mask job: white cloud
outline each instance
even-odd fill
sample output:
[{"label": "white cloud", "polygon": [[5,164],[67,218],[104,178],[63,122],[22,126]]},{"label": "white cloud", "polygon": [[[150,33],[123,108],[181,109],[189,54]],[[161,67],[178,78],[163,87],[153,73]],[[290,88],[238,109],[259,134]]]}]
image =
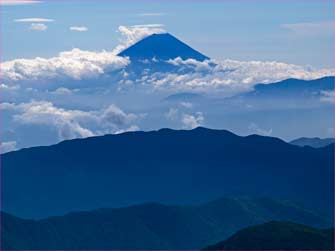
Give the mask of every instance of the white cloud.
[{"label": "white cloud", "polygon": [[0,84],[0,89],[3,90],[14,91],[20,89],[20,86],[16,85],[12,85]]},{"label": "white cloud", "polygon": [[320,22],[306,22],[294,23],[282,24],[281,27],[290,31],[297,35],[308,36],[325,35],[329,35],[333,34],[334,28],[334,22],[332,21],[324,21]]},{"label": "white cloud", "polygon": [[55,21],[54,19],[38,18],[24,18],[20,19],[15,19],[14,22],[21,22],[36,23],[50,22],[54,22]]},{"label": "white cloud", "polygon": [[100,122],[105,125],[108,125],[108,127],[117,128],[119,128],[128,123],[135,120],[138,117],[134,114],[127,114],[118,107],[114,105],[110,105],[110,106],[103,110],[101,115],[100,118]]},{"label": "white cloud", "polygon": [[270,136],[272,133],[272,128],[268,129],[268,130],[260,128],[256,123],[251,123],[248,128],[251,131],[257,134],[264,136]]},{"label": "white cloud", "polygon": [[129,63],[128,59],[116,56],[113,53],[104,51],[98,52],[84,51],[76,48],[70,51],[62,52],[56,57],[50,58],[42,58],[38,57],[34,59],[17,59],[5,62],[1,64],[3,79],[11,81],[28,80],[55,79],[61,79],[68,78],[77,80],[91,78],[103,75],[106,71],[111,72],[125,67]]},{"label": "white cloud", "polygon": [[168,112],[164,114],[165,117],[170,120],[176,120],[178,116],[179,112],[178,109],[174,108],[170,108]]},{"label": "white cloud", "polygon": [[88,28],[84,26],[72,26],[68,28],[72,31],[83,32],[89,31],[88,30]]},{"label": "white cloud", "polygon": [[195,115],[185,114],[183,114],[182,120],[183,128],[188,129],[193,129],[202,125],[203,125],[204,119],[204,117],[202,113],[201,112],[197,112]]},{"label": "white cloud", "polygon": [[132,132],[140,130],[140,128],[138,126],[134,125],[132,126],[131,126],[128,128],[119,130],[114,133],[115,134],[119,134],[127,132]]},{"label": "white cloud", "polygon": [[139,14],[138,15],[138,16],[147,17],[163,16],[167,15],[165,14],[167,13],[141,13]]},{"label": "white cloud", "polygon": [[165,33],[164,26],[163,24],[146,24],[142,25],[124,26],[119,26],[118,30],[126,39],[119,45],[114,49],[114,53],[117,54],[134,44],[140,40],[150,35],[155,33],[157,34],[161,33]]},{"label": "white cloud", "polygon": [[15,145],[17,145],[16,141],[9,141],[7,142],[1,142],[0,147],[0,153],[6,153],[8,152],[17,150],[17,146]]},{"label": "white cloud", "polygon": [[63,87],[61,87],[57,88],[54,92],[53,90],[52,94],[66,95],[68,95],[72,94],[73,90],[71,90],[67,88]]},{"label": "white cloud", "polygon": [[5,6],[24,5],[33,4],[42,3],[42,1],[32,0],[1,0],[0,3],[0,7],[1,5]]},{"label": "white cloud", "polygon": [[189,102],[180,102],[180,105],[185,108],[188,108],[189,109],[193,107],[193,104]]},{"label": "white cloud", "polygon": [[164,25],[160,24],[142,24],[144,25],[122,26],[119,27],[119,31],[127,39],[111,52],[104,51],[100,52],[85,51],[78,49],[74,49],[70,51],[62,52],[56,57],[50,58],[20,59],[5,62],[1,64],[4,84],[7,86],[17,85],[19,81],[30,81],[29,84],[38,83],[40,87],[45,82],[61,83],[61,80],[77,80],[94,79],[108,75],[112,73],[119,77],[118,81],[119,85],[124,85],[120,89],[124,88],[126,82],[128,88],[136,88],[140,86],[148,87],[152,90],[204,92],[222,93],[222,95],[230,96],[240,92],[251,90],[254,85],[258,83],[271,83],[291,78],[303,79],[308,80],[320,78],[326,76],[334,76],[333,69],[316,69],[309,66],[301,66],[273,61],[247,61],[225,60],[220,62],[215,60],[207,60],[202,62],[191,59],[184,60],[180,58],[171,59],[166,62],[177,68],[175,70],[167,72],[153,72],[145,69],[140,76],[136,76],[120,71],[125,68],[130,62],[127,58],[118,57],[116,54],[141,39],[153,33],[165,33]]},{"label": "white cloud", "polygon": [[321,99],[321,103],[322,102],[333,104],[335,103],[335,92],[333,91],[321,91],[320,95],[321,93],[320,101]]},{"label": "white cloud", "polygon": [[48,26],[42,23],[32,23],[29,28],[30,30],[39,31],[45,31],[48,27]]},{"label": "white cloud", "polygon": [[139,127],[132,124],[134,121],[143,117],[130,113],[126,113],[113,104],[101,110],[90,111],[74,110],[57,107],[52,103],[47,101],[32,101],[28,103],[12,104],[14,103],[1,103],[0,108],[2,110],[9,110],[13,112],[13,117],[14,121],[21,124],[38,125],[43,125],[47,127],[56,129],[60,140],[82,137],[87,137],[109,133],[116,133],[121,131],[134,130]]},{"label": "white cloud", "polygon": [[240,92],[251,90],[254,85],[258,83],[271,83],[291,78],[303,79],[308,80],[315,79],[327,76],[334,76],[333,69],[315,69],[309,66],[300,66],[292,64],[283,63],[272,61],[247,61],[225,60],[221,62],[213,60],[209,60],[202,62],[197,61],[193,59],[184,60],[177,58],[167,62],[177,67],[175,71],[155,73],[151,73],[144,76],[138,82],[151,85],[157,89],[170,89],[182,91],[210,92],[222,89],[226,95],[231,95]]}]

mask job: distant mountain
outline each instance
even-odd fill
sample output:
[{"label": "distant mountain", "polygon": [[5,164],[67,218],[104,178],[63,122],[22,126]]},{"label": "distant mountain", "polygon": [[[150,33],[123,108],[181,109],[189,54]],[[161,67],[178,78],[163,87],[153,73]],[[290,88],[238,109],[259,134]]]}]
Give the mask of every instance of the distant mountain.
[{"label": "distant mountain", "polygon": [[205,250],[334,250],[334,230],[332,229],[322,230],[311,227],[290,222],[281,222],[273,221],[271,222],[246,228],[239,231],[225,241],[219,243],[205,248]]},{"label": "distant mountain", "polygon": [[229,99],[231,101],[238,100],[248,104],[255,108],[257,107],[265,109],[284,109],[288,108],[292,109],[311,108],[316,108],[320,109],[320,106],[333,106],[328,95],[334,91],[334,77],[325,77],[320,79],[308,80],[288,79],[280,82],[267,84],[257,84],[251,92],[245,93]]},{"label": "distant mountain", "polygon": [[317,149],[294,146],[276,138],[253,135],[245,137],[238,136],[228,131],[199,128],[190,131],[165,129],[147,132],[131,132],[115,135],[110,135],[65,141],[52,146],[29,148],[1,155],[2,173],[2,210],[20,217],[42,217],[56,215],[62,215],[71,211],[92,210],[98,208],[116,207],[151,201],[173,204],[198,203],[211,200],[221,196],[265,196],[275,198],[282,198],[301,203],[308,207],[317,208],[332,216],[334,173],[333,145]]},{"label": "distant mountain", "polygon": [[265,198],[223,198],[205,204],[190,206],[170,206],[154,203],[148,203],[124,208],[112,209],[102,209],[86,212],[77,212],[58,217],[52,217],[38,221],[21,219],[7,214],[2,214],[2,249],[7,250],[87,250],[91,249],[108,250],[163,250],[196,249],[218,241],[222,238],[226,238],[243,227],[261,223],[271,220],[288,220],[316,226],[330,226],[331,222],[326,219],[287,202],[277,201]]},{"label": "distant mountain", "polygon": [[326,138],[322,139],[315,137],[317,138],[310,138],[302,137],[289,142],[291,144],[299,146],[308,146],[316,148],[324,147],[334,143],[335,141],[335,139],[333,138]]},{"label": "distant mountain", "polygon": [[203,61],[209,59],[208,57],[193,49],[191,47],[177,39],[177,38],[168,33],[162,34],[155,34],[148,36],[121,52],[118,56],[126,57],[130,57],[131,61],[146,60],[150,60],[154,58],[157,60],[165,60],[174,59],[178,57],[182,58],[183,60],[190,59],[194,59],[198,61]]},{"label": "distant mountain", "polygon": [[334,90],[334,77],[325,77],[320,79],[310,80],[288,79],[280,82],[269,84],[259,84],[254,87],[253,95],[282,95],[283,97],[290,96],[294,96],[298,97],[303,96],[309,96],[314,94],[318,94],[321,90],[326,91]]}]

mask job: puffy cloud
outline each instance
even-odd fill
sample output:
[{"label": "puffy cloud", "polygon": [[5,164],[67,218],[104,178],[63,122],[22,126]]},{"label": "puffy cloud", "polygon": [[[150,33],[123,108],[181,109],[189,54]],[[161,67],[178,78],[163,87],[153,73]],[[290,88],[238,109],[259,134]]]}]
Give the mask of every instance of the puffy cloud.
[{"label": "puffy cloud", "polygon": [[335,92],[333,91],[321,91],[320,95],[321,93],[320,101],[323,102],[333,104],[335,103]]},{"label": "puffy cloud", "polygon": [[107,72],[118,70],[126,66],[129,62],[129,60],[125,58],[119,57],[110,52],[103,51],[101,52],[97,52],[85,51],[76,48],[70,51],[62,52],[57,57],[49,58],[42,58],[38,57],[34,59],[17,59],[5,62],[1,64],[1,67],[4,80],[18,81],[19,80],[30,80],[53,79],[64,79],[68,78],[77,80],[95,77],[104,74],[106,70]]},{"label": "puffy cloud", "polygon": [[72,31],[83,32],[89,31],[88,30],[88,28],[84,26],[72,26],[68,28]]},{"label": "puffy cloud", "polygon": [[1,5],[6,6],[22,5],[35,4],[40,3],[43,1],[33,0],[1,0],[0,3],[0,7]]},{"label": "puffy cloud", "polygon": [[73,93],[73,90],[71,90],[67,88],[63,87],[61,87],[57,88],[54,92],[53,90],[52,94],[66,95],[69,95]]},{"label": "puffy cloud", "polygon": [[193,104],[189,102],[180,102],[180,105],[185,108],[189,108],[189,109],[193,107]]},{"label": "puffy cloud", "polygon": [[180,57],[166,62],[175,66],[177,70],[170,72],[162,72],[149,74],[144,77],[142,76],[143,84],[149,84],[153,86],[157,89],[176,89],[182,91],[191,91],[206,92],[217,91],[221,88],[227,94],[236,94],[234,93],[250,90],[256,83],[271,83],[291,78],[303,79],[307,80],[321,78],[321,77],[334,75],[333,69],[315,69],[309,66],[304,67],[296,65],[277,62],[246,61],[226,60],[220,62],[213,60],[209,60],[202,62],[197,61],[193,59],[183,60]]},{"label": "puffy cloud", "polygon": [[90,111],[74,110],[57,107],[52,102],[42,101],[33,101],[28,103],[15,104],[11,103],[3,103],[0,105],[0,109],[5,110],[10,110],[14,113],[13,118],[15,122],[23,124],[38,125],[42,125],[57,129],[59,140],[70,139],[80,137],[87,137],[109,133],[114,133],[122,131],[133,130],[139,127],[130,124],[141,117],[131,113],[127,114],[115,105],[111,105],[106,108],[100,110]]},{"label": "puffy cloud", "polygon": [[170,120],[176,120],[178,116],[179,112],[178,109],[174,108],[170,108],[168,112],[164,114],[165,117]]},{"label": "puffy cloud", "polygon": [[125,38],[125,40],[119,45],[114,49],[114,53],[117,54],[134,44],[140,40],[150,35],[155,33],[157,34],[161,33],[165,33],[164,26],[163,24],[145,24],[143,25],[124,26],[120,26],[119,25],[118,30]]},{"label": "puffy cloud", "polygon": [[15,19],[14,22],[22,22],[37,23],[49,22],[53,22],[55,21],[54,19],[38,18],[24,18],[20,19]]},{"label": "puffy cloud", "polygon": [[127,114],[118,107],[114,105],[111,105],[104,110],[103,110],[101,115],[99,119],[102,123],[109,126],[109,127],[118,128],[123,126],[135,120],[138,117],[134,114]]},{"label": "puffy cloud", "polygon": [[16,141],[10,141],[6,142],[1,142],[0,147],[0,153],[4,153],[17,150],[17,146],[15,145],[17,145]]},{"label": "puffy cloud", "polygon": [[39,31],[45,31],[48,27],[48,26],[42,23],[32,23],[29,28],[30,30]]},{"label": "puffy cloud", "polygon": [[194,115],[187,114],[183,114],[182,120],[183,128],[188,129],[193,129],[202,125],[204,121],[204,117],[202,113],[203,112],[198,112]]},{"label": "puffy cloud", "polygon": [[272,133],[272,128],[268,129],[268,130],[260,128],[256,123],[251,123],[248,128],[251,131],[257,134],[264,136],[270,136]]}]

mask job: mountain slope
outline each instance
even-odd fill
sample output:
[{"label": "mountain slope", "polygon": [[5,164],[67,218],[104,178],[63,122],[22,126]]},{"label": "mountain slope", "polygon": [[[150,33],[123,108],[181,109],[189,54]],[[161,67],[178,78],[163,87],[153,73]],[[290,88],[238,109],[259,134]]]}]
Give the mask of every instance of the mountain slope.
[{"label": "mountain slope", "polygon": [[329,229],[327,230],[322,230],[311,227],[290,222],[279,222],[273,221],[271,222],[246,228],[239,231],[225,241],[219,243],[205,248],[205,250],[334,250],[334,230]]},{"label": "mountain slope", "polygon": [[267,84],[259,84],[255,86],[255,92],[253,93],[260,95],[260,94],[265,95],[283,95],[284,97],[288,95],[295,96],[297,95],[297,97],[302,96],[312,95],[316,92],[334,90],[334,77],[325,77],[320,79],[310,80],[288,79],[277,83]]},{"label": "mountain slope", "polygon": [[331,101],[331,94],[334,90],[334,77],[331,76],[318,79],[310,80],[288,79],[280,82],[268,84],[258,84],[254,86],[254,90],[248,93],[239,95],[237,96],[246,103],[256,108],[256,107],[270,109],[276,108],[277,109],[283,109],[288,108],[297,110],[303,108],[316,108],[321,109],[321,107],[331,107],[332,109],[333,104]]},{"label": "mountain slope", "polygon": [[70,211],[89,210],[100,208],[116,207],[149,201],[178,204],[207,201],[223,196],[266,196],[274,198],[282,198],[301,203],[308,207],[319,209],[332,216],[333,194],[333,145],[318,149],[297,147],[275,138],[254,135],[241,137],[227,131],[198,128],[190,131],[164,129],[148,132],[134,132],[66,141],[52,146],[26,149],[2,155],[2,185],[3,211],[22,217],[41,217],[64,214]]},{"label": "mountain slope", "polygon": [[322,139],[318,138],[310,138],[302,137],[289,142],[291,144],[299,146],[308,146],[316,148],[324,147],[331,144],[335,142],[334,138],[326,138]]},{"label": "mountain slope", "polygon": [[[159,250],[196,249],[225,238],[240,229],[247,226],[261,223],[271,220],[289,220],[319,226],[328,226],[332,224],[326,219],[287,202],[277,201],[265,198],[221,198],[221,199],[200,205],[188,206],[170,206],[154,203],[148,203],[124,208],[112,209],[101,209],[88,212],[78,212],[59,217],[53,217],[37,221],[20,219],[4,213],[2,219],[2,247],[6,250],[51,250],[62,250],[67,249],[78,250],[99,249],[104,250],[137,249],[146,250],[154,249]],[[274,207],[280,210],[276,212],[272,211]]]},{"label": "mountain slope", "polygon": [[128,57],[132,60],[143,60],[147,59],[150,60],[154,58],[158,60],[165,60],[174,59],[179,57],[185,60],[188,59],[194,59],[198,61],[203,61],[209,58],[195,50],[168,33],[162,34],[154,34],[149,36],[145,38],[118,54],[120,56],[124,57]]}]

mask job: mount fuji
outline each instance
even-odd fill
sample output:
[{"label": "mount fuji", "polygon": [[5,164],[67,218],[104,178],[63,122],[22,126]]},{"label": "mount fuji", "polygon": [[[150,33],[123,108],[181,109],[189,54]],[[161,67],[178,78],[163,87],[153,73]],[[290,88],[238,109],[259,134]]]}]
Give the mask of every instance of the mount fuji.
[{"label": "mount fuji", "polygon": [[204,61],[210,58],[195,50],[169,33],[165,33],[163,34],[153,34],[141,40],[135,44],[118,54],[118,56],[129,57],[131,61],[136,60],[136,61],[141,60],[149,59],[164,60],[174,59],[179,57],[184,60],[189,59],[194,59],[198,61]]}]

